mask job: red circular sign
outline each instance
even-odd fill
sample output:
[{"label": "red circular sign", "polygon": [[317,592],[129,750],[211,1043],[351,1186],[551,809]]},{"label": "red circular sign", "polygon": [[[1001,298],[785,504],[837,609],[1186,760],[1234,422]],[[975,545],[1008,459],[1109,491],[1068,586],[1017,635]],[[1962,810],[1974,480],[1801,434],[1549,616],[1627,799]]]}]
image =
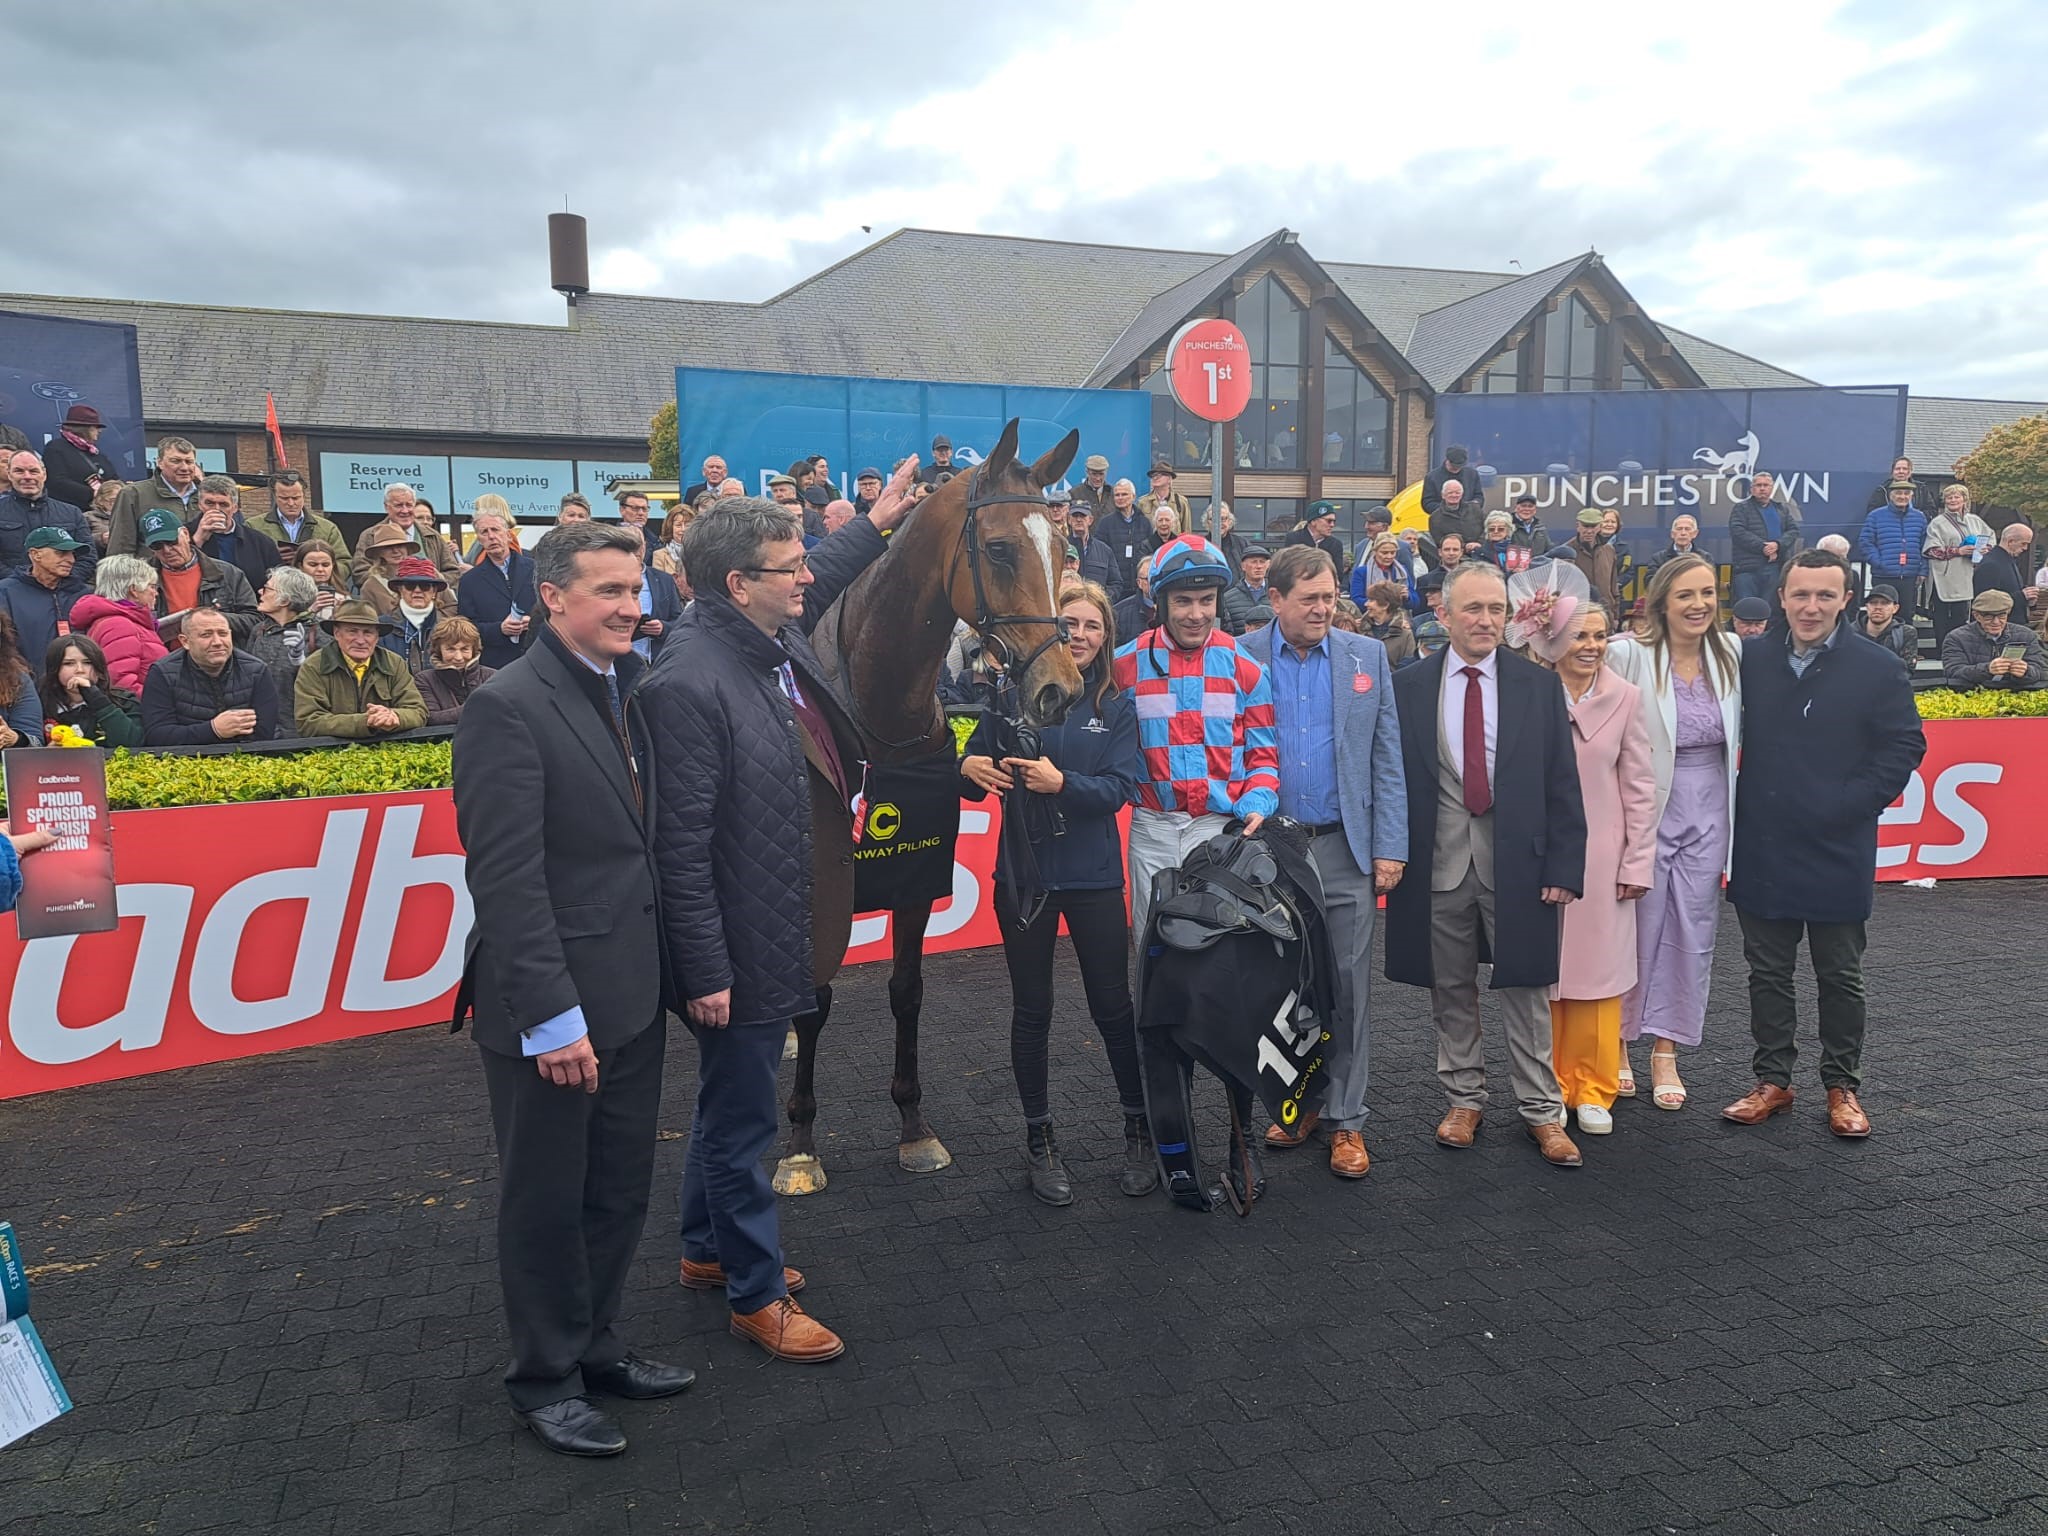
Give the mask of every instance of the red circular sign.
[{"label": "red circular sign", "polygon": [[1230,321],[1215,317],[1190,321],[1175,334],[1168,350],[1167,368],[1171,390],[1178,404],[1197,417],[1212,422],[1234,421],[1249,405],[1253,382],[1249,347],[1241,331]]}]

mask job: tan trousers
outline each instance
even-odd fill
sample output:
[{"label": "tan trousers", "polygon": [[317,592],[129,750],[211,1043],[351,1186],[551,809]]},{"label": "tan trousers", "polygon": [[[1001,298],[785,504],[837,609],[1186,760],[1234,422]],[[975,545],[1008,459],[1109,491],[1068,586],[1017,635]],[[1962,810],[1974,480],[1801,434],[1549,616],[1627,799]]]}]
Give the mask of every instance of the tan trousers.
[{"label": "tan trousers", "polygon": [[[1432,1012],[1438,1035],[1438,1075],[1453,1108],[1484,1109],[1488,1101],[1480,1017],[1479,942],[1481,933],[1495,933],[1494,897],[1470,868],[1456,889],[1432,893]],[[1552,1061],[1552,1032],[1546,987],[1497,989],[1511,1067],[1512,1083],[1522,1116],[1529,1124],[1557,1124],[1564,1109]]]}]

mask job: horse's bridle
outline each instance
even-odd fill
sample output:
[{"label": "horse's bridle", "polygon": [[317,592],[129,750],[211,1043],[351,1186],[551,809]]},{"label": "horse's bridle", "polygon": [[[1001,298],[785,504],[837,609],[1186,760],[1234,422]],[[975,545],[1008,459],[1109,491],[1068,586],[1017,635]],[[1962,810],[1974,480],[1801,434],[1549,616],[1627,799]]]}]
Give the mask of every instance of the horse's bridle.
[{"label": "horse's bridle", "polygon": [[[981,490],[985,466],[977,466],[969,485],[960,548],[953,561],[955,569],[964,553],[973,587],[975,616],[970,622],[982,639],[984,651],[1004,673],[1020,681],[1039,658],[1053,646],[1066,643],[1069,637],[1069,624],[1062,615],[1013,615],[992,613],[986,594],[981,564],[978,513],[985,506],[1008,504],[1029,504],[1044,513],[1046,504],[1042,496],[1022,494],[982,495]],[[1052,626],[1052,633],[1019,661],[1014,650],[998,633],[1002,625],[1046,624]],[[1049,572],[1050,590],[1057,591],[1057,572]]]}]

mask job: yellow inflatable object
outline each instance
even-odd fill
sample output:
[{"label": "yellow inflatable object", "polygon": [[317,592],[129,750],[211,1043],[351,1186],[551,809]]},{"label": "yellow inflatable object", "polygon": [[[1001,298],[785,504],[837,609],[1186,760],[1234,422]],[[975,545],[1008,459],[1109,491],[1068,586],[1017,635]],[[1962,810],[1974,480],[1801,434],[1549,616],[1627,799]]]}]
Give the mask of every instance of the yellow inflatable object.
[{"label": "yellow inflatable object", "polygon": [[1392,519],[1391,530],[1397,534],[1411,528],[1426,534],[1428,530],[1428,518],[1421,505],[1423,481],[1416,481],[1397,493],[1387,504]]}]

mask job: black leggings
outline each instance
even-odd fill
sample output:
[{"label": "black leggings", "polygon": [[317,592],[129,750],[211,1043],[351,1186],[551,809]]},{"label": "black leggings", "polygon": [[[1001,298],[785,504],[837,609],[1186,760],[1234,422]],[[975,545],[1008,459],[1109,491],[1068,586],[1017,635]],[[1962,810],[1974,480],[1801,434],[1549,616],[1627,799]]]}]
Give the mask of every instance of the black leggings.
[{"label": "black leggings", "polygon": [[1128,976],[1128,923],[1122,889],[1053,891],[1030,926],[1019,928],[1015,906],[999,881],[995,893],[995,908],[1013,992],[1011,1050],[1013,1070],[1027,1124],[1048,1122],[1048,1045],[1053,999],[1053,955],[1060,917],[1066,918],[1090,1012],[1103,1041],[1125,1115],[1140,1115],[1146,1112]]}]

